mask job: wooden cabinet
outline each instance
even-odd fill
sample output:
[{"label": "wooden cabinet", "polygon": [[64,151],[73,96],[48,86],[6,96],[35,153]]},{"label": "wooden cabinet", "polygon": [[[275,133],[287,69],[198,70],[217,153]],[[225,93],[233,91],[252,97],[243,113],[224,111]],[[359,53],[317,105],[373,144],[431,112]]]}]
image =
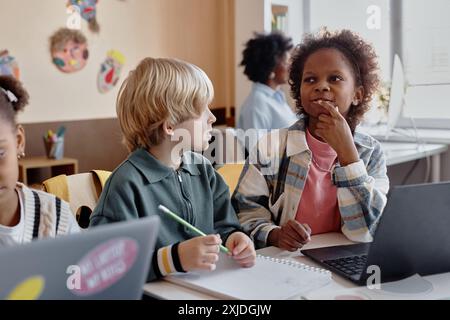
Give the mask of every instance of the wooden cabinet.
[{"label": "wooden cabinet", "polygon": [[69,175],[78,173],[78,160],[71,158],[63,158],[58,160],[52,159],[45,157],[30,157],[19,160],[19,181],[24,183],[25,185],[29,185],[33,183],[39,183],[43,182],[34,180],[30,176],[31,170],[36,170],[48,168],[50,169],[50,176],[48,178],[63,174]]}]

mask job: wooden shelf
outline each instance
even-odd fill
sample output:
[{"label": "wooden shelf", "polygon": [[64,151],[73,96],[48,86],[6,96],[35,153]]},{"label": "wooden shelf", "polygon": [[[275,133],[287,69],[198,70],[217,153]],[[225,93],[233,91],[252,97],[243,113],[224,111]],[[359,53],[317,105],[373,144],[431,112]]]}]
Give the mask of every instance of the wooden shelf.
[{"label": "wooden shelf", "polygon": [[19,160],[19,181],[24,183],[25,185],[29,185],[29,170],[33,169],[50,168],[51,172],[51,177],[63,174],[69,175],[78,173],[78,160],[71,158],[54,159],[50,159],[44,156],[45,157],[32,157],[26,158]]}]

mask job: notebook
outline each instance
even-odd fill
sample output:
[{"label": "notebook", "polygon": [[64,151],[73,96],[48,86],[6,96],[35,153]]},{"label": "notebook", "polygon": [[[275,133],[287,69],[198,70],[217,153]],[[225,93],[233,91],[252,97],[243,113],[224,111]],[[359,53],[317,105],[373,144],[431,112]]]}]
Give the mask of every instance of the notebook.
[{"label": "notebook", "polygon": [[261,300],[283,300],[292,298],[302,296],[311,291],[326,285],[331,281],[331,273],[326,270],[305,265],[301,263],[289,260],[274,258],[261,255],[257,255],[255,266],[251,268],[242,268],[231,258],[224,254],[221,254],[216,270],[211,272],[203,271],[184,273],[178,273],[165,277],[164,279],[171,282],[224,299]]}]

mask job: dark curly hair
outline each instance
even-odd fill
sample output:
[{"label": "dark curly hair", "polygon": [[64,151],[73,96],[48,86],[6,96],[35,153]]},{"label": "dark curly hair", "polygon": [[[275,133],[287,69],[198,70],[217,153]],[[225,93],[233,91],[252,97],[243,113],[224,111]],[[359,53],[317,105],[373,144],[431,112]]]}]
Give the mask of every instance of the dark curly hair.
[{"label": "dark curly hair", "polygon": [[293,48],[292,39],[283,35],[281,32],[273,32],[269,34],[261,34],[255,33],[255,37],[248,41],[243,52],[243,58],[239,66],[244,66],[244,73],[251,81],[265,84],[268,80],[271,73],[285,53],[289,51]]},{"label": "dark curly hair", "polygon": [[291,89],[291,94],[296,103],[298,115],[305,114],[301,101],[301,88],[304,66],[306,61],[310,55],[321,49],[331,48],[338,50],[345,56],[352,66],[355,82],[357,86],[362,86],[364,90],[364,95],[360,104],[356,105],[352,105],[346,118],[353,133],[360,122],[364,114],[368,111],[370,107],[369,103],[374,93],[378,88],[379,82],[377,56],[373,47],[362,39],[359,35],[349,30],[344,30],[332,32],[325,29],[316,34],[306,34],[301,44],[296,47],[292,58],[292,62],[290,71],[289,82]]},{"label": "dark curly hair", "polygon": [[[27,92],[23,87],[21,83],[12,76],[0,76],[0,118],[4,120],[10,124],[15,127],[16,123],[16,116],[19,111],[23,110],[26,105],[28,104],[29,96]],[[17,101],[12,101],[8,95],[8,91],[14,95]]]}]

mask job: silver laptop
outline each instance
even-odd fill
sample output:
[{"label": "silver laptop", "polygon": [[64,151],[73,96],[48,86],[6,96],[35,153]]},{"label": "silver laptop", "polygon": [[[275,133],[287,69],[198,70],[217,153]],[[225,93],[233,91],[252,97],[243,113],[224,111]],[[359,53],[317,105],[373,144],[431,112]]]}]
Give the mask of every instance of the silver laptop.
[{"label": "silver laptop", "polygon": [[143,291],[143,286],[146,281],[160,223],[158,216],[127,222],[122,222],[101,226],[81,232],[81,233],[36,241],[29,244],[0,249],[0,299],[19,299],[23,300],[50,299],[141,299]]}]

